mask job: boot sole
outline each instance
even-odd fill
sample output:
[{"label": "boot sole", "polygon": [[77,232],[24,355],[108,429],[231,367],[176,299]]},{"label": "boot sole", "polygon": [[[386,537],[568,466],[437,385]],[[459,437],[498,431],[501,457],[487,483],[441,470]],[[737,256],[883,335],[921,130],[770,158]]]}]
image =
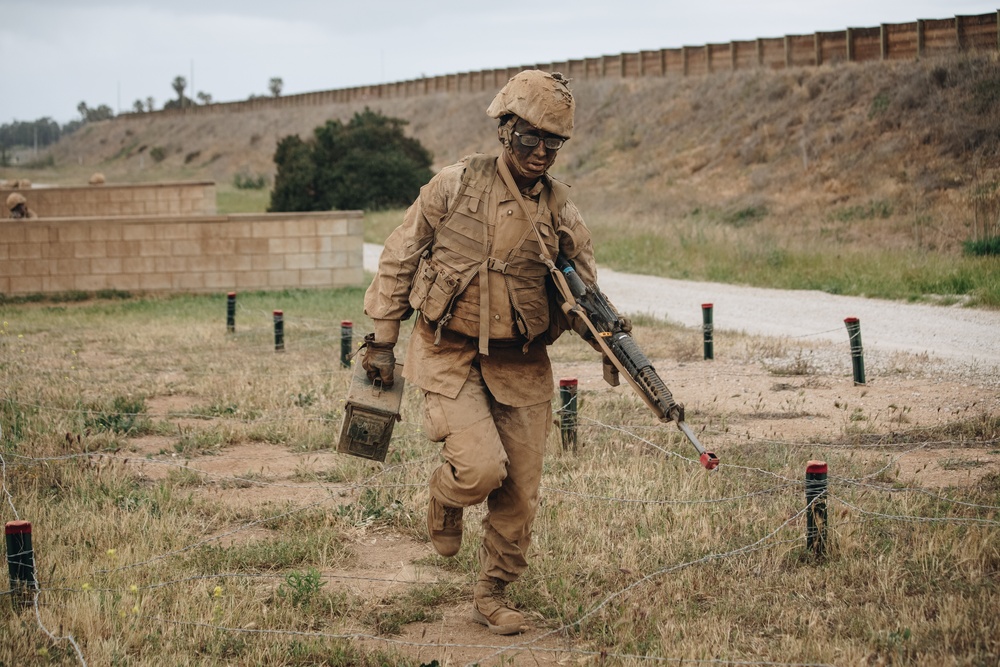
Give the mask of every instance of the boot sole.
[{"label": "boot sole", "polygon": [[476,622],[486,626],[491,633],[499,635],[508,635],[517,634],[523,632],[524,628],[524,624],[496,625],[492,624],[483,614],[473,607],[472,612],[472,619]]}]

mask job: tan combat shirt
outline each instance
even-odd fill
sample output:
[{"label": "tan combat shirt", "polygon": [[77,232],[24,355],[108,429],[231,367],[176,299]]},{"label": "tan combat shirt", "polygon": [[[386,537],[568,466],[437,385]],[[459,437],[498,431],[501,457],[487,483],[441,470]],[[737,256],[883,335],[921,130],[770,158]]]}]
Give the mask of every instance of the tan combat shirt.
[{"label": "tan combat shirt", "polygon": [[[443,330],[439,343],[435,344],[436,327],[418,316],[409,340],[403,376],[422,389],[455,398],[464,384],[473,363],[478,363],[487,386],[498,402],[515,407],[534,405],[551,399],[554,387],[546,345],[552,341],[536,339],[525,352],[521,346],[491,347],[489,355],[479,355],[477,339]],[[461,186],[463,163],[457,163],[444,169],[422,188],[419,196],[407,211],[402,224],[387,238],[376,275],[365,296],[365,313],[375,321],[376,340],[383,342],[396,341],[400,322],[410,315],[411,310],[408,299],[414,273],[421,255],[433,240],[435,228],[445,217]],[[573,260],[580,277],[589,285],[597,282],[591,235],[575,205],[568,200],[559,214],[557,224],[562,254]],[[518,208],[516,199],[497,176],[488,201],[491,224],[502,225],[507,211]],[[548,191],[544,177],[530,189],[522,191],[522,196],[535,202]]]}]

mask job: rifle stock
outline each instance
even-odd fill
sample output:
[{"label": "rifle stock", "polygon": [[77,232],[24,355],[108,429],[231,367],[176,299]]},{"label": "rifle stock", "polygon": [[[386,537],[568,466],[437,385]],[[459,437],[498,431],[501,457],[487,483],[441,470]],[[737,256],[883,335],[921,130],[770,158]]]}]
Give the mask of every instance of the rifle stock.
[{"label": "rifle stock", "polygon": [[684,420],[684,407],[677,403],[649,360],[629,333],[623,330],[620,316],[598,287],[585,285],[573,266],[561,253],[557,258],[554,277],[557,286],[564,299],[562,307],[569,317],[580,317],[605,355],[605,379],[614,386],[618,384],[616,375],[623,373],[629,383],[660,420],[674,422],[698,452],[701,464],[710,470],[718,466],[719,461],[715,454],[706,450]]}]

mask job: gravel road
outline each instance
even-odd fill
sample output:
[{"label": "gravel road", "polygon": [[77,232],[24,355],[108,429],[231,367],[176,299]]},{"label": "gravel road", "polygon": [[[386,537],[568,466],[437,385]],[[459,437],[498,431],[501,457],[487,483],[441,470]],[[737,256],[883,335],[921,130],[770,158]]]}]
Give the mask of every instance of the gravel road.
[{"label": "gravel road", "polygon": [[[841,342],[849,346],[844,318],[859,317],[864,350],[926,354],[929,358],[987,369],[1000,369],[1000,312],[949,306],[917,304],[835,295],[817,291],[779,290],[680,280],[622,273],[599,267],[599,285],[607,296],[623,313],[649,315],[690,327],[702,327],[702,303],[712,303],[716,335],[726,331],[741,331],[749,334]],[[364,269],[376,271],[381,245],[364,244]]]}]

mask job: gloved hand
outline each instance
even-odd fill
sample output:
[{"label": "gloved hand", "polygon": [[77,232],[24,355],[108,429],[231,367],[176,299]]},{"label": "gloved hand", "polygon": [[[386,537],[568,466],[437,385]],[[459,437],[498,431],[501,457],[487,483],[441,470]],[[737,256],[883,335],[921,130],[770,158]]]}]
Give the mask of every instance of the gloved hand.
[{"label": "gloved hand", "polygon": [[622,332],[626,333],[630,333],[632,330],[632,322],[630,318],[626,316],[620,315],[618,320]]},{"label": "gloved hand", "polygon": [[363,347],[367,348],[362,359],[362,367],[366,372],[369,380],[373,383],[377,380],[381,380],[383,387],[387,389],[392,387],[394,383],[395,358],[394,353],[394,343],[379,343],[374,341],[374,333],[370,333],[365,336]]}]

